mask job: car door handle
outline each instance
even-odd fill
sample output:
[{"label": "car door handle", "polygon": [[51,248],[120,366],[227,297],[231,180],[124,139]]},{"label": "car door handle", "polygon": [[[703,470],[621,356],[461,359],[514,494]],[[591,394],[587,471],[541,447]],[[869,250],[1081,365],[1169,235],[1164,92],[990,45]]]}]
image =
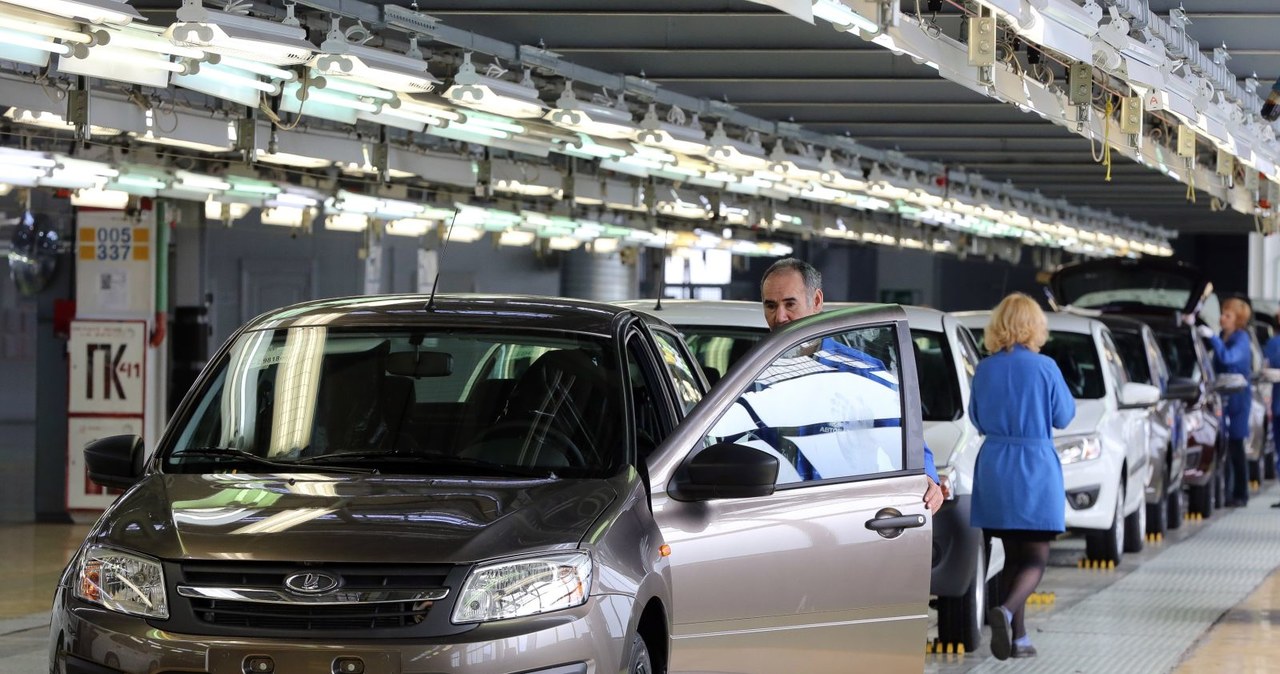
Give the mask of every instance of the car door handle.
[{"label": "car door handle", "polygon": [[904,529],[921,527],[925,525],[927,520],[923,515],[901,515],[881,512],[878,516],[865,522],[866,529],[878,532],[883,536],[890,537],[900,534]]}]

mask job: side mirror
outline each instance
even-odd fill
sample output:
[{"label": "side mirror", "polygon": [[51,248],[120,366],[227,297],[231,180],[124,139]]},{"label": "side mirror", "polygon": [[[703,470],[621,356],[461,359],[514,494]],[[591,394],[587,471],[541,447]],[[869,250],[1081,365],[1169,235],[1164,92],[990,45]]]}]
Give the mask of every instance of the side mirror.
[{"label": "side mirror", "polygon": [[1128,408],[1146,407],[1154,404],[1160,400],[1161,392],[1159,388],[1152,385],[1133,382],[1124,383],[1120,391],[1119,402],[1121,407]]},{"label": "side mirror", "polygon": [[778,457],[755,448],[732,443],[717,443],[691,455],[677,471],[672,481],[672,496],[678,500],[697,501],[719,498],[745,498],[771,495],[774,491],[779,467]]},{"label": "side mirror", "polygon": [[84,455],[89,478],[94,482],[104,487],[124,489],[133,485],[142,474],[145,449],[142,438],[136,435],[117,435],[103,438],[89,443],[85,446]]},{"label": "side mirror", "polygon": [[709,386],[713,386],[722,378],[723,374],[718,370],[719,369],[703,365],[702,369]]},{"label": "side mirror", "polygon": [[1180,400],[1189,403],[1195,402],[1200,397],[1200,388],[1199,384],[1190,378],[1174,377],[1169,380],[1163,398],[1173,400]]},{"label": "side mirror", "polygon": [[1214,390],[1226,395],[1233,394],[1248,389],[1248,382],[1244,375],[1237,373],[1224,373],[1217,376],[1214,382]]}]

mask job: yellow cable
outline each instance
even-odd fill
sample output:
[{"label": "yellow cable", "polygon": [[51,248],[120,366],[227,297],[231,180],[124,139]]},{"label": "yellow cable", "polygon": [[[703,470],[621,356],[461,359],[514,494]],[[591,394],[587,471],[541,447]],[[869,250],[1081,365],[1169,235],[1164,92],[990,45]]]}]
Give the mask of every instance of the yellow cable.
[{"label": "yellow cable", "polygon": [[1111,117],[1114,110],[1114,106],[1112,97],[1108,96],[1106,101],[1104,123],[1104,143],[1103,158],[1102,162],[1106,168],[1105,182],[1110,182],[1112,162],[1111,155],[1111,146],[1109,142],[1109,133]]}]

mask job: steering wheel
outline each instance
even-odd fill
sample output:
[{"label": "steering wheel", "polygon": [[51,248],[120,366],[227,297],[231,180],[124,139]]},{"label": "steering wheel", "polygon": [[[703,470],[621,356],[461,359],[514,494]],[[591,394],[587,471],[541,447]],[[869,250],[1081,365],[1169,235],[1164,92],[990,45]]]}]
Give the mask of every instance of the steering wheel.
[{"label": "steering wheel", "polygon": [[[544,424],[535,425],[532,421],[513,419],[500,422],[480,433],[463,453],[468,454],[479,445],[506,438],[525,440],[534,432],[542,435],[541,443],[531,439],[533,462],[521,461],[520,465],[539,467],[555,467],[554,465],[538,461],[545,451],[550,450],[561,455],[569,467],[586,467],[588,463],[582,451],[568,434],[552,425]],[[518,459],[518,454],[512,457]]]}]

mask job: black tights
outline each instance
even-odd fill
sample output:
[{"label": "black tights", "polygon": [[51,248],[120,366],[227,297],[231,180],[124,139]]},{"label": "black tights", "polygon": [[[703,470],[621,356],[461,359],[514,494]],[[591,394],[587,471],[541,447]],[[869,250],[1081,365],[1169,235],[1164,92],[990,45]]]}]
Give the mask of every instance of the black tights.
[{"label": "black tights", "polygon": [[1026,601],[1037,588],[1047,566],[1050,546],[1048,542],[1032,542],[1003,539],[1005,558],[1004,567],[1000,575],[1001,605],[1012,614],[1013,639],[1017,639],[1026,635],[1025,618],[1025,609]]}]

